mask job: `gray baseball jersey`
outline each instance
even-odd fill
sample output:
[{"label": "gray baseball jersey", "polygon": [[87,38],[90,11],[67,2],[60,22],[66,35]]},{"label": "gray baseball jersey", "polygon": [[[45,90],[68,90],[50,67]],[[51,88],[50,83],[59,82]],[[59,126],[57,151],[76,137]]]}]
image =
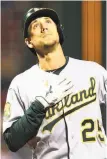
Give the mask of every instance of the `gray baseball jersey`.
[{"label": "gray baseball jersey", "polygon": [[33,158],[42,159],[67,159],[66,129],[64,119],[65,118],[67,124],[68,132],[68,139],[70,150],[70,159],[106,159],[106,137],[102,122],[102,117],[100,109],[100,104],[104,102],[107,106],[107,71],[103,67],[98,64],[94,62],[79,60],[70,58],[66,66],[58,75],[41,70],[37,64],[32,67],[28,70],[16,76],[11,83],[8,91],[5,109],[5,112],[3,128],[4,131],[11,126],[13,122],[17,120],[18,117],[22,116],[29,107],[31,103],[35,98],[37,96],[44,96],[48,90],[50,86],[55,85],[56,81],[63,76],[69,78],[72,82],[74,86],[73,93],[67,96],[53,107],[49,108],[46,112],[46,115],[34,140],[39,139],[37,143],[36,148],[32,150],[33,154]]}]

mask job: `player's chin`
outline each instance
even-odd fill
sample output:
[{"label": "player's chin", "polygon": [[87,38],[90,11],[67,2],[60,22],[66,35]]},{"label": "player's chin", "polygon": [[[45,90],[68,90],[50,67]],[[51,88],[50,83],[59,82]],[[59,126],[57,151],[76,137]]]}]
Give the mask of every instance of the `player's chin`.
[{"label": "player's chin", "polygon": [[45,47],[48,46],[46,47],[53,46],[57,43],[58,43],[56,39],[48,39],[44,41],[44,45]]}]

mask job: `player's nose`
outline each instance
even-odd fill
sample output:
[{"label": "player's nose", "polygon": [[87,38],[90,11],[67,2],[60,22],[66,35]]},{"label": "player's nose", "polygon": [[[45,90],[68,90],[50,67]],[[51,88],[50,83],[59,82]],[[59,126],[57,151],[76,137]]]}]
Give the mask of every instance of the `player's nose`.
[{"label": "player's nose", "polygon": [[42,27],[41,32],[44,32],[48,30],[48,28],[43,28]]},{"label": "player's nose", "polygon": [[48,27],[47,27],[46,23],[41,23],[41,31],[42,33],[48,31]]}]

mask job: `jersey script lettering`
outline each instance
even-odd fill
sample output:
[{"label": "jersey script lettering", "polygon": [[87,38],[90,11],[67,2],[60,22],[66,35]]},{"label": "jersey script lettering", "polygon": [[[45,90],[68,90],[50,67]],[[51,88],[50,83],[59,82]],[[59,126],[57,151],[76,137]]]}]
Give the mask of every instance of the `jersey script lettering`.
[{"label": "jersey script lettering", "polygon": [[[56,124],[57,123],[62,119],[64,115],[66,116],[76,111],[77,110],[78,110],[83,107],[84,107],[93,102],[96,100],[96,96],[95,87],[96,83],[94,78],[92,76],[90,79],[90,85],[89,89],[85,90],[85,89],[80,91],[80,92],[77,93],[72,95],[72,94],[67,96],[54,107],[49,108],[46,113],[46,118],[47,120],[52,118],[51,122],[49,122],[45,127],[44,125],[43,132],[46,131],[46,130],[51,132],[53,128]],[[59,112],[65,108],[69,108],[67,109],[66,109],[65,113],[60,116],[59,116],[55,118],[53,117],[55,116],[57,112]]]}]

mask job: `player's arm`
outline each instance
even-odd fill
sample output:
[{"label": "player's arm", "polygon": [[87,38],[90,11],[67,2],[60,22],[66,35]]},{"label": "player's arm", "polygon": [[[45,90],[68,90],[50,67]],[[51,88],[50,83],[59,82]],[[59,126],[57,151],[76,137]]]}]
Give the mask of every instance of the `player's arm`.
[{"label": "player's arm", "polygon": [[[31,139],[36,135],[45,115],[46,110],[45,110],[43,105],[38,101],[35,100],[29,107],[28,110],[27,110],[24,112],[21,105],[21,101],[18,100],[18,96],[15,91],[16,90],[10,89],[9,89],[7,97],[7,103],[4,110],[5,110],[4,115],[3,130],[3,135],[6,143],[9,149],[14,152],[18,150],[23,146]],[[9,110],[6,111],[6,109],[7,109]]]},{"label": "player's arm", "polygon": [[9,149],[14,152],[18,150],[22,147],[31,139],[36,135],[41,124],[43,119],[45,116],[45,110],[42,104],[37,101],[33,102],[35,103],[32,103],[28,110],[26,111],[25,115],[24,115],[21,117],[10,126],[12,127],[7,128],[5,132],[3,133],[4,137],[4,138]]},{"label": "player's arm", "polygon": [[[44,108],[48,108],[48,107],[53,104],[54,105],[66,96],[72,92],[72,88],[73,86],[71,82],[71,81],[64,79],[60,81],[59,81],[57,86],[53,89],[51,91],[48,95],[44,96],[45,97],[41,96],[36,97],[35,101],[30,104],[28,109],[24,112],[23,113],[21,107],[22,109],[20,98],[18,97],[18,93],[17,90],[9,89],[7,100],[8,103],[10,103],[11,109],[10,115],[7,121],[6,119],[3,124],[4,130],[4,134],[3,132],[4,138],[10,150],[15,152],[16,151],[26,144],[26,143],[36,135],[44,117],[45,117],[46,109]],[[20,107],[20,112],[19,110]]]}]

